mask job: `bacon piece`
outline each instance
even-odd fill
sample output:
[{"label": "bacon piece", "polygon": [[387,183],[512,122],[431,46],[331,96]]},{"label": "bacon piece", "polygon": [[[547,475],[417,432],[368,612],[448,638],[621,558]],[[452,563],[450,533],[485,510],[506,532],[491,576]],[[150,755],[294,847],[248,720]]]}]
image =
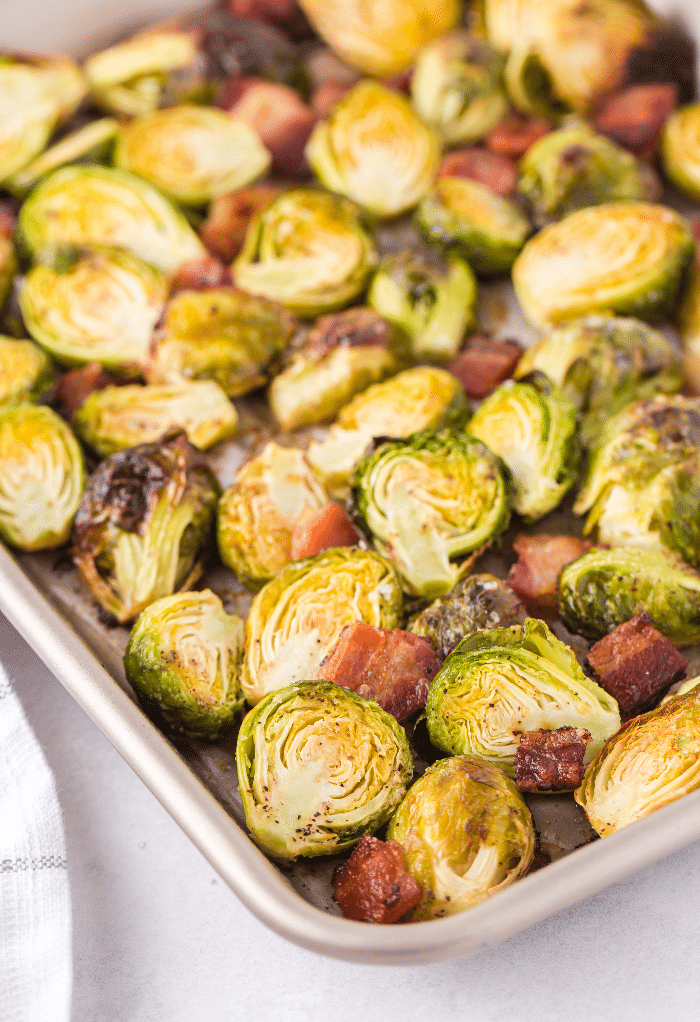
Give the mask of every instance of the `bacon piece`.
[{"label": "bacon piece", "polygon": [[210,204],[207,217],[200,230],[200,238],[209,251],[228,264],[239,254],[252,218],[269,205],[282,191],[281,187],[268,184],[263,184],[228,193],[215,198]]},{"label": "bacon piece", "polygon": [[447,367],[450,372],[459,379],[469,397],[479,399],[486,397],[498,384],[511,377],[523,353],[523,347],[515,340],[507,340],[497,341],[485,334],[476,334],[469,338],[464,348],[451,360]]},{"label": "bacon piece", "polygon": [[56,387],[56,403],[62,415],[70,421],[77,411],[92,392],[100,390],[118,383],[119,379],[108,372],[97,362],[92,362],[82,367],[71,370],[63,375],[59,380]]},{"label": "bacon piece", "polygon": [[347,862],[336,870],[333,878],[334,898],[345,918],[362,921],[384,924],[394,923],[417,905],[422,895],[421,887],[412,875],[407,872],[405,850],[399,842],[390,839],[385,842],[364,833]]},{"label": "bacon piece", "polygon": [[506,157],[515,161],[519,160],[533,144],[552,130],[551,124],[542,117],[525,118],[514,114],[507,117],[488,134],[484,142],[486,149],[495,154]]},{"label": "bacon piece", "polygon": [[303,349],[305,356],[318,361],[339,347],[354,347],[377,346],[388,348],[392,338],[392,326],[379,314],[368,307],[356,307],[337,313],[332,313],[320,318],[306,340]]},{"label": "bacon piece", "polygon": [[570,790],[580,786],[584,771],[583,763],[586,747],[592,740],[591,734],[584,729],[565,726],[555,730],[539,729],[523,733],[515,757],[516,784],[521,791],[528,792]]},{"label": "bacon piece", "polygon": [[594,644],[587,655],[585,666],[594,672],[601,686],[617,700],[622,715],[629,718],[654,706],[672,683],[684,676],[688,662],[665,636],[654,627],[648,612],[644,610],[629,621],[620,625],[612,632]]},{"label": "bacon piece", "polygon": [[329,113],[332,108],[353,86],[353,82],[341,81],[328,81],[319,85],[313,92],[310,99],[310,105],[313,112],[318,118],[323,118]]},{"label": "bacon piece", "polygon": [[295,0],[226,0],[225,6],[231,15],[245,21],[254,21],[269,25],[283,32],[291,38],[296,39],[302,38],[309,34],[309,25],[304,15]]},{"label": "bacon piece", "polygon": [[655,154],[665,120],[678,103],[678,87],[672,83],[649,83],[630,87],[614,94],[607,99],[598,111],[593,122],[596,129],[644,159],[651,159]]},{"label": "bacon piece", "polygon": [[172,287],[174,291],[187,289],[202,290],[213,287],[231,285],[232,281],[229,267],[215,257],[208,255],[197,259],[187,260],[178,267],[172,282]]},{"label": "bacon piece", "polygon": [[296,561],[312,556],[332,547],[356,545],[361,538],[361,535],[341,506],[334,502],[330,502],[317,509],[312,509],[307,505],[294,522],[291,537],[291,552],[292,560]]},{"label": "bacon piece", "polygon": [[443,158],[438,171],[438,177],[461,177],[480,183],[499,195],[510,196],[515,192],[518,175],[517,168],[513,161],[504,156],[498,155],[483,148],[467,147],[450,152]]},{"label": "bacon piece", "polygon": [[556,536],[545,534],[534,535],[518,534],[513,543],[513,548],[518,555],[518,560],[509,573],[508,582],[511,587],[526,604],[547,608],[557,609],[558,601],[558,576],[564,566],[579,557],[592,547],[590,542],[574,537],[563,535]]},{"label": "bacon piece", "polygon": [[425,705],[430,684],[442,666],[442,661],[427,639],[396,629],[380,629],[360,621],[344,626],[336,645],[321,664],[317,676],[354,691],[364,698],[375,700],[400,722]]},{"label": "bacon piece", "polygon": [[14,232],[17,220],[17,208],[8,201],[0,201],[0,236],[8,238],[12,236]]}]

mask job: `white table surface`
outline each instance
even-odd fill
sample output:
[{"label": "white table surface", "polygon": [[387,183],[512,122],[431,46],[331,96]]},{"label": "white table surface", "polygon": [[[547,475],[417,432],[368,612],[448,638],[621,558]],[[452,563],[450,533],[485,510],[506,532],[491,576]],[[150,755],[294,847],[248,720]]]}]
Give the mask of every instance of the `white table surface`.
[{"label": "white table surface", "polygon": [[244,908],[100,732],[0,614],[0,655],[55,775],[66,828],[74,920],[74,1022],[326,1022],[392,1022],[396,1020],[435,1022],[673,1022],[700,1019],[700,842],[475,957],[436,965],[405,968],[376,968],[343,964],[294,947],[269,931]]}]

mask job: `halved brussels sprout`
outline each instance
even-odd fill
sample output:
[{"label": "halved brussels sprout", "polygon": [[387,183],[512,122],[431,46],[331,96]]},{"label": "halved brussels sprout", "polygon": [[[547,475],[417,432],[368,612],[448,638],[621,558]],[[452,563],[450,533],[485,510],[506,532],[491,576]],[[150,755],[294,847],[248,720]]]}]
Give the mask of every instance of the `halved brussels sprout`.
[{"label": "halved brussels sprout", "polygon": [[256,591],[292,561],[290,543],[293,524],[305,507],[316,509],[327,503],[328,498],[302,451],[294,448],[284,448],[269,442],[260,455],[246,462],[238,472],[235,481],[224,493],[218,507],[218,545],[222,561],[231,568],[247,588]]},{"label": "halved brussels sprout", "polygon": [[0,335],[0,406],[38,400],[42,397],[56,377],[56,370],[47,354],[31,341]]},{"label": "halved brussels sprout", "polygon": [[26,403],[0,408],[0,537],[12,545],[28,552],[58,547],[69,538],[73,519],[81,499],[85,480],[83,457],[80,446],[66,423],[49,408]]},{"label": "halved brussels sprout", "polygon": [[575,799],[583,808],[597,833],[606,836],[693,791],[700,787],[700,690],[695,689],[646,714],[633,718],[607,742],[587,768],[581,786],[575,791]]},{"label": "halved brussels sprout", "polygon": [[52,171],[66,164],[81,162],[101,162],[110,151],[119,126],[117,120],[107,117],[89,123],[77,130],[66,135],[27,164],[6,182],[7,188],[17,195],[23,197],[36,186],[39,181]]},{"label": "halved brussels sprout", "polygon": [[202,549],[209,537],[220,490],[214,475],[182,431],[165,437],[158,443],[140,445],[113,455],[102,462],[90,479],[75,517],[71,553],[76,566],[95,598],[106,612],[122,624],[131,620],[157,599],[191,587],[202,573]]},{"label": "halved brussels sprout", "polygon": [[163,597],[146,607],[132,630],[124,659],[127,678],[142,699],[156,709],[169,726],[190,736],[213,740],[233,725],[244,703],[238,677],[243,656],[244,626],[241,619],[226,612],[219,597],[208,589],[200,592],[189,592]]},{"label": "halved brussels sprout", "polygon": [[406,734],[396,720],[376,703],[330,682],[304,681],[270,694],[246,716],[239,734],[236,753],[240,791],[248,826],[255,841],[268,853],[283,858],[333,854],[353,846],[364,833],[372,833],[387,821],[403,798],[414,768]]},{"label": "halved brussels sprout", "polygon": [[381,556],[371,551],[338,547],[284,567],[254,598],[246,626],[246,656],[241,681],[247,701],[254,705],[269,693],[304,679],[315,677],[322,662],[336,643],[344,626],[360,620],[379,628],[398,628],[402,611],[402,594],[398,576],[393,566]]},{"label": "halved brussels sprout", "polygon": [[430,260],[407,250],[383,258],[373,279],[368,294],[368,303],[382,315],[405,331],[410,341],[411,353],[415,359],[447,362],[456,354],[466,333],[476,325],[477,284],[470,266],[464,260],[450,255],[445,262]]},{"label": "halved brussels sprout", "polygon": [[650,322],[662,321],[672,312],[680,284],[693,256],[694,243],[690,226],[684,218],[665,206],[639,202],[617,202],[579,210],[541,231],[526,243],[513,268],[513,282],[517,296],[527,318],[536,325],[554,324],[594,312],[614,312],[625,315],[633,315]]},{"label": "halved brussels sprout", "polygon": [[347,196],[379,217],[392,217],[412,208],[426,195],[436,176],[442,150],[437,135],[420,121],[404,96],[375,82],[364,80],[357,85],[333,107],[327,118],[317,124],[307,144],[306,155],[309,163],[322,183],[331,190]]},{"label": "halved brussels sprout", "polygon": [[530,813],[516,786],[499,768],[468,756],[456,756],[434,763],[411,788],[390,822],[388,837],[401,843],[405,850],[408,870],[422,886],[422,899],[407,919],[413,921],[440,918],[467,910],[509,886],[526,872],[534,856],[536,836]]},{"label": "halved brussels sprout", "polygon": [[664,171],[666,175],[676,186],[695,200],[700,199],[700,103],[693,103],[676,110],[669,116],[665,122],[661,148]]},{"label": "halved brussels sprout", "polygon": [[83,250],[68,248],[56,250],[50,263],[37,264],[28,271],[19,292],[19,301],[24,321],[31,336],[63,366],[79,366],[97,360],[106,368],[128,376],[138,375],[146,359],[153,329],[160,316],[168,295],[168,280],[162,272],[126,251],[96,247]]},{"label": "halved brussels sprout", "polygon": [[427,726],[432,744],[452,755],[473,755],[499,766],[512,776],[519,737],[524,731],[570,726],[587,729],[593,738],[586,754],[588,760],[620,726],[620,716],[616,700],[584,674],[572,650],[557,639],[542,621],[528,618],[523,625],[480,631],[464,639],[448,657],[442,669],[432,681],[426,706]]},{"label": "halved brussels sprout", "polygon": [[55,171],[42,181],[22,206],[18,223],[18,236],[26,251],[34,257],[60,246],[112,246],[125,249],[161,270],[174,271],[184,261],[198,258],[206,253],[203,246],[183,215],[156,189],[142,179],[123,170],[98,166],[68,166]]},{"label": "halved brussels sprout", "polygon": [[536,521],[555,508],[577,480],[580,456],[576,433],[576,412],[573,403],[545,378],[540,377],[531,382],[505,381],[479,407],[467,426],[468,432],[479,439],[504,461],[511,474],[514,486],[512,500],[513,509],[530,521]]},{"label": "halved brussels sprout", "polygon": [[417,213],[417,226],[427,241],[452,249],[466,259],[477,273],[487,275],[503,273],[509,270],[531,231],[530,223],[518,207],[482,184],[464,178],[445,177],[438,180],[433,190],[421,203]]},{"label": "halved brussels sprout", "polygon": [[590,316],[553,330],[525,351],[514,374],[517,380],[534,372],[543,372],[574,404],[579,414],[581,441],[587,446],[593,442],[609,418],[633,401],[650,397],[657,393],[675,393],[683,384],[677,349],[662,333],[637,319],[608,316]]},{"label": "halved brussels sprout", "polygon": [[700,676],[696,676],[685,680],[676,688],[668,692],[662,699],[659,706],[665,705],[677,696],[683,696],[700,685]]},{"label": "halved brussels sprout", "polygon": [[463,574],[469,563],[452,563],[489,543],[507,527],[510,515],[508,487],[497,459],[481,442],[453,429],[436,432],[427,431],[415,434],[406,441],[385,441],[362,460],[355,471],[353,491],[357,508],[374,538],[375,546],[394,562],[401,575],[406,592],[429,598],[446,594]]},{"label": "halved brussels sprout", "polygon": [[559,578],[559,614],[568,629],[592,639],[599,639],[643,610],[647,611],[655,627],[675,644],[681,646],[700,643],[700,574],[680,559],[661,551],[616,548],[609,550],[596,549],[588,552],[563,568]]},{"label": "halved brussels sprout", "polygon": [[378,258],[374,242],[362,222],[359,208],[343,197],[308,189],[296,189],[282,195],[251,223],[242,249],[232,268],[235,283],[245,290],[278,301],[300,315],[311,317],[346,306],[361,293]]}]

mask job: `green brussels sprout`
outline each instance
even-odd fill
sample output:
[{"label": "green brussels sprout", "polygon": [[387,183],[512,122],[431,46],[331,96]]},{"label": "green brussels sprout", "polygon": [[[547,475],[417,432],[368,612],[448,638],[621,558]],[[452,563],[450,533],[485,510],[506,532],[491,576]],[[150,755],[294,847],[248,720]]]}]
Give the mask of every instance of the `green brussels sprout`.
[{"label": "green brussels sprout", "polygon": [[260,455],[248,461],[239,469],[234,483],[225,490],[218,507],[217,528],[218,545],[222,561],[231,568],[247,588],[256,591],[292,561],[290,544],[293,524],[306,506],[312,509],[321,508],[329,500],[302,451],[294,448],[284,448],[269,442]]},{"label": "green brussels sprout", "polygon": [[347,196],[378,217],[392,217],[412,208],[426,195],[436,177],[441,155],[441,147],[437,134],[419,120],[406,97],[373,81],[363,80],[334,105],[327,118],[317,123],[306,146],[307,160],[319,179],[328,189]]},{"label": "green brussels sprout", "polygon": [[18,221],[18,236],[23,247],[33,257],[61,246],[112,246],[125,249],[161,270],[172,272],[184,261],[201,257],[206,253],[203,246],[183,215],[159,191],[143,180],[121,169],[93,166],[65,166],[46,177],[23,204]]},{"label": "green brussels sprout", "polygon": [[84,461],[80,446],[66,423],[49,408],[28,403],[0,407],[0,537],[12,545],[26,551],[49,549],[59,546],[69,538],[73,519],[81,499],[85,481]]},{"label": "green brussels sprout", "polygon": [[674,111],[666,120],[662,137],[661,150],[663,166],[666,176],[681,190],[695,200],[700,199],[700,103],[696,102],[682,107]]},{"label": "green brussels sprout", "polygon": [[559,578],[559,614],[568,629],[592,639],[599,639],[644,610],[648,612],[654,626],[678,646],[700,643],[700,574],[680,559],[661,551],[626,548],[598,549],[591,550],[564,567]]},{"label": "green brussels sprout", "polygon": [[700,563],[700,400],[679,395],[657,397],[629,405],[608,422],[591,452],[586,477],[573,508],[576,514],[588,514],[583,534],[596,531],[599,542],[612,546],[666,549],[678,553],[689,563],[697,567]]},{"label": "green brussels sprout", "polygon": [[504,461],[511,474],[513,485],[512,507],[529,521],[536,521],[555,508],[578,479],[580,451],[576,435],[576,412],[573,402],[543,377],[536,377],[534,382],[520,382],[506,381],[484,400],[467,426],[468,432],[483,442]]},{"label": "green brussels sprout", "polygon": [[191,587],[202,573],[202,549],[209,537],[220,490],[215,477],[182,431],[165,436],[157,443],[140,445],[106,458],[91,477],[74,519],[71,556],[83,579],[105,612],[122,624],[131,620],[157,599]]},{"label": "green brussels sprout", "polygon": [[531,231],[530,223],[520,209],[511,202],[475,181],[456,177],[445,177],[438,180],[432,192],[421,202],[417,214],[417,226],[427,241],[450,248],[467,260],[478,274],[488,275],[504,273],[509,270]]},{"label": "green brussels sprout", "polygon": [[169,726],[190,736],[214,740],[233,725],[244,703],[238,677],[243,655],[244,627],[241,619],[226,612],[219,597],[208,589],[200,592],[186,592],[160,598],[143,610],[131,633],[124,659],[127,678],[143,701],[156,709]]},{"label": "green brussels sprout", "polygon": [[478,630],[508,627],[513,624],[523,624],[527,615],[524,607],[513,591],[504,581],[488,573],[467,575],[446,596],[437,598],[426,608],[412,618],[407,630],[430,641],[443,661],[462,639]]},{"label": "green brussels sprout", "polygon": [[594,312],[610,312],[635,316],[650,322],[662,321],[673,310],[678,290],[695,251],[692,232],[685,218],[665,206],[639,202],[616,202],[579,210],[545,228],[527,242],[513,266],[513,285],[526,317],[536,325],[555,324]]},{"label": "green brussels sprout", "polygon": [[687,287],[680,306],[678,317],[678,329],[682,347],[681,362],[684,377],[688,382],[694,393],[700,393],[700,266],[695,263],[691,266]]},{"label": "green brussels sprout", "polygon": [[514,783],[498,767],[461,754],[433,764],[411,788],[389,824],[388,837],[401,843],[405,850],[408,870],[422,886],[422,898],[407,921],[428,920],[456,914],[471,908],[509,886],[526,872],[534,856],[536,836],[529,810]]},{"label": "green brussels sprout", "polygon": [[344,626],[360,620],[379,628],[398,628],[402,612],[402,593],[398,576],[391,563],[372,551],[343,547],[337,547],[285,567],[255,595],[246,625],[246,654],[241,681],[247,701],[254,705],[269,693],[302,680],[315,677],[322,662],[336,643]]},{"label": "green brussels sprout", "polygon": [[452,255],[444,262],[425,258],[409,250],[383,258],[372,281],[368,294],[368,304],[386,318],[401,328],[409,338],[411,354],[415,359],[448,362],[458,351],[466,333],[474,329],[476,322],[477,284],[470,266],[464,260]]},{"label": "green brussels sprout", "polygon": [[138,375],[146,358],[153,329],[159,318],[169,290],[167,277],[159,270],[126,251],[96,247],[83,250],[68,248],[55,251],[51,262],[37,264],[28,271],[19,292],[19,301],[24,321],[31,336],[63,366],[72,367],[98,361],[106,368],[126,376]]},{"label": "green brussels sprout", "polygon": [[18,268],[17,259],[14,246],[11,239],[0,234],[0,311],[3,308],[10,293],[12,286],[13,278]]},{"label": "green brussels sprout", "polygon": [[695,688],[687,693],[650,712],[632,719],[607,742],[588,766],[582,783],[575,793],[575,800],[583,807],[593,828],[602,836],[606,836],[693,791],[700,787],[700,690]]},{"label": "green brussels sprout", "polygon": [[41,399],[56,377],[55,367],[45,352],[31,341],[0,335],[0,406],[21,403],[27,401],[37,401]]},{"label": "green brussels sprout", "polygon": [[201,290],[184,290],[175,295],[167,304],[152,340],[150,356],[144,371],[149,383],[173,384],[192,379],[214,379],[229,397],[240,396],[258,388],[266,382],[296,329],[296,321],[288,311],[276,303],[223,286]]},{"label": "green brussels sprout", "polygon": [[353,846],[364,833],[372,833],[387,821],[404,796],[414,768],[406,734],[396,720],[379,705],[331,682],[303,681],[273,692],[245,717],[239,733],[236,754],[240,792],[251,837],[267,852],[282,859],[333,854]]},{"label": "green brussels sprout", "polygon": [[6,187],[20,197],[24,197],[50,172],[67,164],[89,162],[101,162],[109,154],[119,126],[118,121],[112,118],[107,117],[90,122],[72,133],[67,134],[27,164],[6,182]]},{"label": "green brussels sprout", "polygon": [[458,30],[441,36],[423,48],[419,53],[411,79],[411,94],[414,108],[423,121],[439,130],[447,145],[475,142],[483,138],[508,114],[509,104],[503,88],[503,57],[485,41],[465,30]]},{"label": "green brussels sprout", "polygon": [[693,677],[684,681],[674,690],[669,691],[662,699],[659,706],[663,706],[678,696],[683,696],[700,685],[700,677]]},{"label": "green brussels sprout", "polygon": [[514,764],[519,735],[526,731],[572,726],[587,729],[593,738],[585,754],[589,759],[620,726],[620,716],[616,700],[584,674],[572,651],[552,634],[544,622],[528,618],[523,625],[480,631],[462,640],[449,656],[431,684],[426,705],[427,726],[432,744],[452,755],[469,754],[492,763],[514,776]]},{"label": "green brussels sprout", "polygon": [[510,514],[508,487],[497,458],[481,442],[455,430],[419,432],[408,439],[381,443],[361,461],[355,472],[353,491],[357,508],[373,537],[376,548],[394,562],[401,575],[406,593],[429,598],[444,595],[454,586],[471,562],[452,563],[487,545],[508,526]]},{"label": "green brussels sprout", "polygon": [[673,393],[680,389],[683,381],[676,347],[659,331],[637,319],[608,316],[589,316],[553,330],[524,353],[515,372],[515,378],[519,379],[535,372],[543,372],[574,404],[579,414],[579,437],[586,447],[593,442],[609,419],[632,401],[644,399],[658,393]]},{"label": "green brussels sprout", "polygon": [[378,258],[373,239],[362,223],[358,207],[346,198],[309,189],[293,189],[273,201],[250,225],[241,251],[232,268],[235,283],[246,291],[278,301],[294,312],[310,318],[346,306],[361,293]]}]

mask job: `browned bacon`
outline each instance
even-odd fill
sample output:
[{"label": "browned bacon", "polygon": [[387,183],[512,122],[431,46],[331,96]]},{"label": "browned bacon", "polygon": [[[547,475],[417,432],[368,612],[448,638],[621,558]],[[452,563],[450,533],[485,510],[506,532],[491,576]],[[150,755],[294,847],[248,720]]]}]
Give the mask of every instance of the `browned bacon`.
[{"label": "browned bacon", "polygon": [[555,730],[539,729],[523,733],[515,757],[516,784],[522,792],[539,792],[575,789],[582,782],[584,770],[583,761],[587,744],[592,740],[591,734],[585,729],[566,726]]},{"label": "browned bacon", "polygon": [[291,556],[294,561],[312,556],[332,547],[356,545],[361,537],[359,532],[341,506],[334,502],[330,502],[317,509],[312,509],[307,505],[295,521],[292,528],[291,541]]},{"label": "browned bacon", "polygon": [[207,217],[200,230],[200,237],[207,249],[226,263],[230,263],[239,253],[251,220],[277,197],[282,190],[279,186],[264,184],[242,189],[222,195],[214,199],[210,205]]},{"label": "browned bacon", "polygon": [[240,118],[253,127],[271,153],[274,169],[287,177],[305,177],[310,173],[304,155],[304,149],[316,121],[315,115],[294,90],[288,86],[238,74],[229,79],[219,100],[219,105],[233,115]]},{"label": "browned bacon", "polygon": [[546,534],[534,535],[518,534],[513,543],[513,548],[518,555],[518,560],[510,571],[508,579],[509,585],[526,604],[547,608],[556,608],[558,603],[558,591],[557,584],[558,576],[564,566],[579,557],[592,547],[590,542],[574,537],[564,535],[556,536]]},{"label": "browned bacon", "polygon": [[493,153],[484,148],[469,147],[451,151],[443,158],[438,171],[438,177],[459,177],[469,179],[485,186],[497,194],[508,196],[514,194],[518,175],[517,168],[513,161],[504,156]]},{"label": "browned bacon", "polygon": [[674,109],[678,101],[678,89],[674,83],[649,83],[630,87],[614,94],[605,101],[595,116],[594,123],[596,129],[644,159],[651,159],[655,154],[665,120]]},{"label": "browned bacon", "polygon": [[187,260],[178,267],[172,282],[172,287],[174,291],[189,289],[194,290],[199,290],[231,284],[231,276],[230,269],[223,262],[211,255],[207,255],[200,258]]},{"label": "browned bacon", "polygon": [[118,382],[116,377],[105,370],[99,362],[92,362],[82,367],[68,371],[59,380],[56,389],[56,398],[58,407],[62,415],[70,420],[92,392],[103,389]]},{"label": "browned bacon", "polygon": [[514,114],[507,117],[487,135],[483,145],[491,152],[515,161],[520,159],[534,143],[552,130],[550,123],[543,118],[535,117],[531,118],[521,117]]},{"label": "browned bacon", "polygon": [[455,376],[460,380],[468,396],[477,399],[485,398],[498,384],[511,377],[523,353],[523,349],[517,341],[508,339],[497,341],[485,334],[476,334],[468,339],[464,348],[452,359],[447,368]]},{"label": "browned bacon", "polygon": [[347,863],[337,869],[333,878],[334,898],[345,918],[362,921],[385,924],[394,923],[417,905],[421,898],[422,890],[415,878],[406,870],[405,850],[401,844],[393,840],[382,841],[364,833]]}]

